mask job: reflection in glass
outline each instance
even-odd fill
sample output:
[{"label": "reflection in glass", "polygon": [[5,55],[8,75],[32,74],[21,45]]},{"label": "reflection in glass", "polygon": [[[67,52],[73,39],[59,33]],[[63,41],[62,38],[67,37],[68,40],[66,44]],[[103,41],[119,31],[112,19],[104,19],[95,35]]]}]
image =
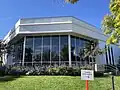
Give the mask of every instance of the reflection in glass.
[{"label": "reflection in glass", "polygon": [[[80,62],[80,54],[79,56],[80,52],[80,48],[81,50],[80,43],[80,38],[77,37],[76,40],[76,61],[79,62]],[[77,64],[78,64],[78,63],[77,62]]]},{"label": "reflection in glass", "polygon": [[25,55],[25,60],[24,61],[26,65],[31,65],[32,63],[33,50],[33,37],[27,37],[26,40]]},{"label": "reflection in glass", "polygon": [[52,48],[51,51],[51,55],[52,65],[56,64],[59,65],[59,36],[52,36],[52,46],[51,44]]},{"label": "reflection in glass", "polygon": [[[53,66],[58,65],[56,66],[63,65],[69,65],[68,41],[68,35],[55,35],[51,36],[38,36],[30,37],[32,36],[26,37],[25,50],[25,61],[24,59],[25,65],[33,65],[40,64],[46,66],[52,65]],[[84,57],[89,50],[90,52],[91,48],[92,42],[88,40],[81,38],[73,36],[71,36],[71,62],[73,66],[80,66],[82,65],[89,64],[90,58],[88,56],[84,58]],[[14,47],[14,53],[13,62],[22,62],[23,56],[23,39],[18,42],[17,42],[13,45]]]},{"label": "reflection in glass", "polygon": [[17,63],[18,65],[20,63],[21,65],[23,54],[23,38],[21,39],[13,45],[12,44],[12,49],[13,49],[10,54],[12,57],[13,55],[13,62]]},{"label": "reflection in glass", "polygon": [[86,57],[84,56],[87,55],[88,52],[91,51],[91,41],[88,41],[88,40],[77,37],[71,36],[71,55],[72,65],[78,66],[82,65],[89,64],[89,57],[88,56]]},{"label": "reflection in glass", "polygon": [[76,52],[75,43],[75,37],[73,36],[71,36],[71,56],[72,64],[75,64],[75,56]]},{"label": "reflection in glass", "polygon": [[61,34],[60,39],[60,56],[61,64],[66,65],[70,64],[67,62],[69,62],[68,53],[68,36],[62,36]]},{"label": "reflection in glass", "polygon": [[50,66],[50,36],[44,36],[43,39],[43,49],[42,60],[43,64],[49,64]]},{"label": "reflection in glass", "polygon": [[42,48],[42,37],[38,36],[40,37],[34,37],[34,59],[33,57],[34,63],[36,63],[36,64],[41,62],[41,58]]}]

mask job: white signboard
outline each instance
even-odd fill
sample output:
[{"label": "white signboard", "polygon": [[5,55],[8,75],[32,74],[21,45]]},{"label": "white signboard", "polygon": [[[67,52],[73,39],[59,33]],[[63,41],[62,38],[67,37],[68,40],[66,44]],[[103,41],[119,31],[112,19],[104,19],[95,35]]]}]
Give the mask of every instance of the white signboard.
[{"label": "white signboard", "polygon": [[81,70],[81,80],[94,80],[94,71],[92,70]]}]

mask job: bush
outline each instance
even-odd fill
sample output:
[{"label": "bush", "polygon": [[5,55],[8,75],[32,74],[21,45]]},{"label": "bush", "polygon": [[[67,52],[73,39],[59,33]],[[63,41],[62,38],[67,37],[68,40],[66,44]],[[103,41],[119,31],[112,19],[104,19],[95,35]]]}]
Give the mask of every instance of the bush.
[{"label": "bush", "polygon": [[49,68],[48,71],[49,75],[57,75],[58,72],[56,68]]},{"label": "bush", "polygon": [[66,67],[58,67],[56,68],[49,68],[48,71],[49,75],[63,75],[74,76],[78,76],[79,75],[80,77],[81,72],[80,74],[81,70],[80,68]]},{"label": "bush", "polygon": [[60,75],[66,75],[67,71],[67,67],[58,67],[57,70],[57,74]]},{"label": "bush", "polygon": [[[66,67],[55,67],[57,68],[53,67],[49,67],[41,66],[43,67],[39,66],[25,66],[27,67],[19,66],[11,66],[7,67],[4,66],[0,67],[0,76],[9,75],[15,76],[24,75],[60,75],[75,76],[80,76],[81,74],[81,68]],[[103,72],[94,72],[94,76],[97,77],[103,77],[104,76]],[[84,68],[83,66],[82,69],[85,68],[83,69],[88,69],[86,67]]]},{"label": "bush", "polygon": [[81,76],[81,68],[75,68],[73,72],[73,75],[76,76]]},{"label": "bush", "polygon": [[65,75],[68,75],[73,76],[74,74],[74,68],[70,67],[67,67],[66,70]]}]

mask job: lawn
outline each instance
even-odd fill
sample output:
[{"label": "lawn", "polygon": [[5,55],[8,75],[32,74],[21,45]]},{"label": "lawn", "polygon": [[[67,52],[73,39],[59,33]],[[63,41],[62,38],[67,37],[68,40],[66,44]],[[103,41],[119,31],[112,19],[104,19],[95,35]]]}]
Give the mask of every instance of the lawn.
[{"label": "lawn", "polygon": [[[11,79],[9,77],[9,81],[5,80],[3,81],[0,77],[0,90],[85,90],[85,81],[80,80],[80,77],[76,76],[78,77],[70,76],[22,76],[22,77]],[[89,84],[90,87],[89,90],[112,90],[111,85],[111,79],[110,77],[107,77],[103,78],[95,78],[95,80],[94,81],[90,81]],[[120,90],[120,77],[115,77],[115,84],[116,90]]]}]

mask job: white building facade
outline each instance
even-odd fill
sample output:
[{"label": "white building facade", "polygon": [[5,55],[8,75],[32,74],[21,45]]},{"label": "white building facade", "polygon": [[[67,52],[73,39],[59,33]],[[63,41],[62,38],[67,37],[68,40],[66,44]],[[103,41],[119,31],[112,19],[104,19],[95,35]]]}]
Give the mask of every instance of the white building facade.
[{"label": "white building facade", "polygon": [[44,66],[42,65],[53,66],[60,66],[64,65],[69,66],[81,66],[93,63],[100,64],[116,64],[119,57],[119,53],[120,51],[117,45],[106,46],[108,49],[106,53],[101,55],[98,55],[94,58],[88,57],[87,55],[84,59],[85,53],[85,49],[90,47],[91,51],[93,46],[93,48],[97,47],[101,48],[105,48],[105,42],[107,38],[102,32],[95,27],[89,24],[74,17],[50,17],[48,18],[33,18],[21,19],[17,22],[12,30],[8,33],[4,39],[4,43],[8,43],[13,49],[11,53],[3,55],[4,56],[3,60],[5,65],[21,65],[25,66],[32,65],[39,65]]}]

